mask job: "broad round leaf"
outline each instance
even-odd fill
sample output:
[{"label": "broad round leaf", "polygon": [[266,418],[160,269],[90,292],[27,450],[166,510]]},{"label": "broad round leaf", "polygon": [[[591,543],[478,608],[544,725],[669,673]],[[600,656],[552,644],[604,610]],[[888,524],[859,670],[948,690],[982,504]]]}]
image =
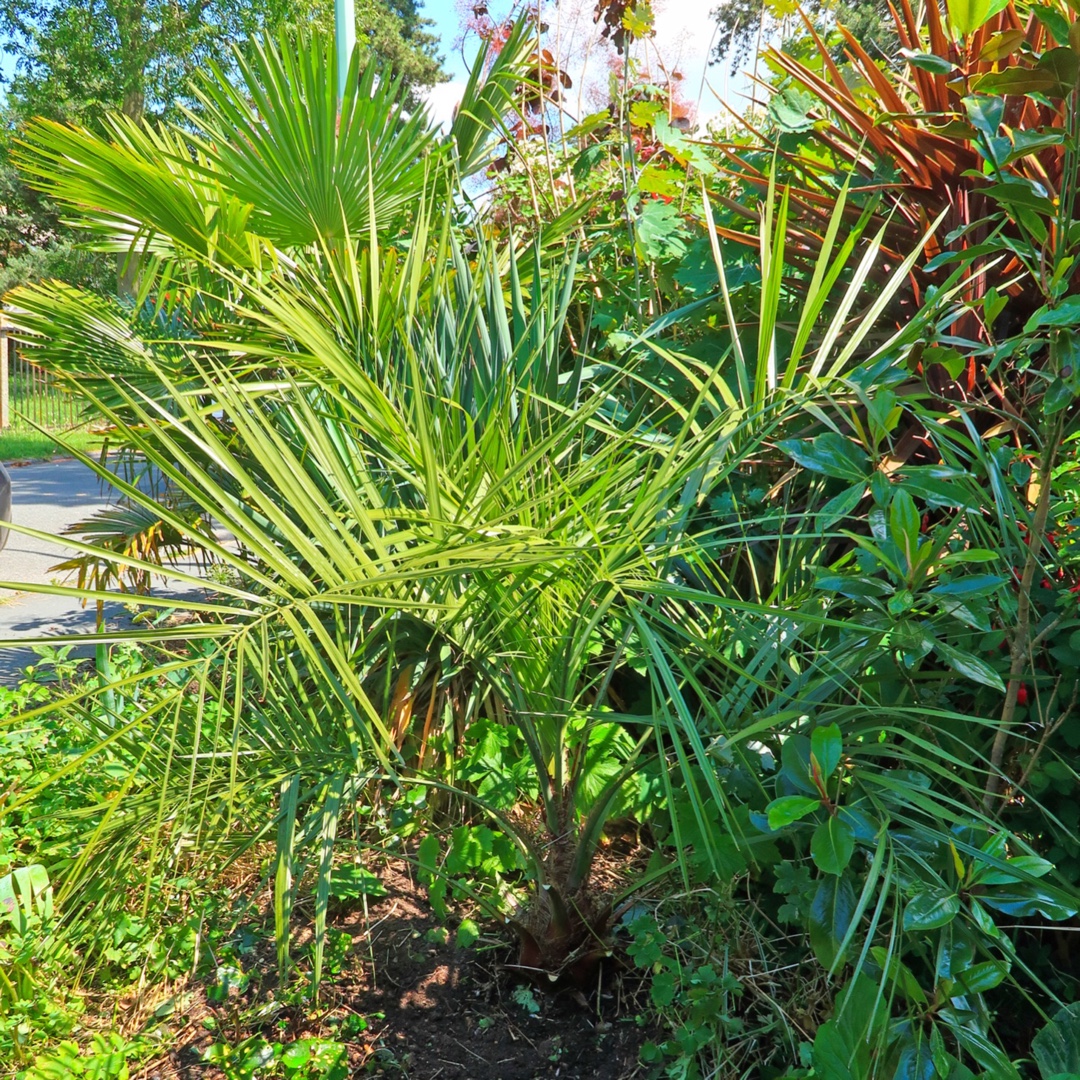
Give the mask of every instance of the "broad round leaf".
[{"label": "broad round leaf", "polygon": [[927,931],[948,925],[959,913],[961,906],[959,896],[938,891],[926,891],[915,896],[908,903],[904,911],[903,926],[906,931]]},{"label": "broad round leaf", "polygon": [[831,967],[837,959],[840,946],[852,922],[857,902],[855,891],[849,879],[844,876],[825,875],[821,880],[811,903],[809,919],[809,934],[812,948],[819,962],[826,967]]},{"label": "broad round leaf", "polygon": [[788,826],[820,808],[822,804],[820,799],[808,796],[792,795],[782,797],[771,802],[767,809],[768,824],[771,829],[777,830]]},{"label": "broad round leaf", "polygon": [[838,816],[831,815],[815,829],[811,844],[811,854],[814,862],[821,871],[827,874],[837,875],[841,874],[850,861],[854,851],[854,839],[849,825]]}]

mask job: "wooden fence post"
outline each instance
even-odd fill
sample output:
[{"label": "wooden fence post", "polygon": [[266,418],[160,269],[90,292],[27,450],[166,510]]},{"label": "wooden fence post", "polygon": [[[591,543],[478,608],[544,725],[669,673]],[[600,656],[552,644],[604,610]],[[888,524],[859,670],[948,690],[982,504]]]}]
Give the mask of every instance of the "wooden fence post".
[{"label": "wooden fence post", "polygon": [[2,312],[0,312],[0,430],[5,429],[10,425],[9,377],[10,357],[11,350],[7,324]]}]

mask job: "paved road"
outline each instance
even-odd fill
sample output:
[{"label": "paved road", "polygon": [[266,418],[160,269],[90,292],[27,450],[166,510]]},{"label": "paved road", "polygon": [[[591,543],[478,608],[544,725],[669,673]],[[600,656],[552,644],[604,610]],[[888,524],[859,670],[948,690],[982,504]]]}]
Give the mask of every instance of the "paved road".
[{"label": "paved road", "polygon": [[[85,519],[110,502],[111,488],[104,488],[96,474],[76,460],[68,459],[8,468],[12,478],[12,519],[15,524],[23,524],[56,536],[66,528]],[[84,609],[78,602],[65,597],[0,590],[0,639],[36,638],[94,630],[96,612],[92,605]],[[0,558],[0,580],[36,584],[73,584],[51,568],[72,554],[60,541],[37,540],[12,531]],[[0,648],[0,685],[12,685],[18,681],[26,665],[37,659],[30,648]],[[127,614],[121,603],[106,604],[106,619],[114,626]],[[82,654],[92,654],[92,649],[79,647]]]}]

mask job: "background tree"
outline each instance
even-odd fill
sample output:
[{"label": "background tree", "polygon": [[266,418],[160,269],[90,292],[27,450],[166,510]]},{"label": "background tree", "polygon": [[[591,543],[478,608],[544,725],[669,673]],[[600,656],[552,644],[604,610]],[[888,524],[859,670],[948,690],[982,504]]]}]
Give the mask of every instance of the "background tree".
[{"label": "background tree", "polygon": [[[102,258],[73,248],[68,233],[47,201],[27,189],[9,163],[9,147],[22,125],[36,115],[93,128],[106,113],[119,111],[134,119],[180,119],[180,106],[193,103],[187,88],[192,74],[214,60],[228,68],[230,45],[287,23],[299,28],[333,26],[333,0],[251,0],[243,4],[215,0],[0,0],[0,34],[6,50],[17,58],[0,121],[0,296],[15,284],[51,275],[88,285],[104,283],[110,273]],[[408,85],[410,103],[415,105],[422,90],[445,78],[436,49],[438,43],[421,14],[422,0],[357,0],[357,40],[363,50],[376,56]]]},{"label": "background tree", "polygon": [[[7,40],[6,50],[18,58],[8,92],[9,106],[21,117],[39,115],[85,123],[104,111],[118,110],[135,119],[149,115],[170,118],[187,98],[187,85],[192,73],[212,60],[227,64],[229,45],[287,22],[302,26],[333,21],[333,4],[327,0],[259,0],[246,4],[201,0],[92,0],[88,5],[71,0],[1,0],[0,31]],[[434,36],[427,32],[417,0],[360,0],[357,12],[358,42],[387,63],[415,91],[443,79]]]},{"label": "background tree", "polygon": [[[445,80],[446,76],[441,67],[442,58],[437,55],[438,38],[427,29],[433,24],[421,15],[422,0],[360,0],[357,4],[357,41],[386,63],[394,75],[402,77],[411,90],[414,100],[417,90]],[[333,4],[327,0],[317,0],[320,19],[330,24],[333,17]]]},{"label": "background tree", "polygon": [[[887,0],[811,0],[796,7],[785,0],[723,0],[711,11],[719,30],[711,63],[729,62],[734,73],[754,51],[776,43],[778,38],[788,49],[805,28],[799,13],[810,19],[819,31],[827,31],[839,24],[849,29],[875,59],[891,61],[896,55],[899,44]],[[835,59],[842,59],[842,44],[837,37]]]}]

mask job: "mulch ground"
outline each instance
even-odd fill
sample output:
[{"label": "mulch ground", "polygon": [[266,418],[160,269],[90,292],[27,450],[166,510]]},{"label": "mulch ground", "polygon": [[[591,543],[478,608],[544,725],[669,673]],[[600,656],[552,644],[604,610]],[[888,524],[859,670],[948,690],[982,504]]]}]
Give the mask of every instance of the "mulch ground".
[{"label": "mulch ground", "polygon": [[[396,1077],[412,1080],[626,1080],[646,1074],[638,1061],[640,1046],[651,1035],[637,1021],[636,985],[617,970],[601,970],[596,987],[586,993],[543,994],[507,967],[515,959],[507,938],[495,928],[468,949],[455,948],[456,919],[438,920],[404,865],[391,864],[380,875],[388,893],[362,907],[336,905],[330,919],[340,946],[329,963],[318,1014],[287,1004],[287,997],[275,1008],[276,982],[272,944],[262,941],[244,967],[255,975],[241,999],[211,1004],[202,987],[189,987],[177,1000],[184,1015],[170,1054],[139,1069],[135,1080],[217,1080],[222,1071],[205,1063],[202,1055],[211,1044],[256,1035],[282,1043],[315,1036],[347,1043],[351,1074]],[[310,937],[310,931],[299,934],[294,951],[298,955]]]}]

